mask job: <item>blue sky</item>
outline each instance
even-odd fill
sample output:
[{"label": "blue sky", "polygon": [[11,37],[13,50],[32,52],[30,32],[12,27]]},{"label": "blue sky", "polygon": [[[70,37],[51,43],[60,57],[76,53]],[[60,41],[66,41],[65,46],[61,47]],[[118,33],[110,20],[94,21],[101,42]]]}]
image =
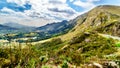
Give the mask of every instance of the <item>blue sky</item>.
[{"label": "blue sky", "polygon": [[84,13],[99,5],[120,5],[120,0],[112,0],[114,1],[110,0],[0,0],[0,23],[3,24],[1,23],[6,23],[10,22],[22,24],[32,26],[41,26],[46,24],[49,23],[65,20],[69,20],[74,18],[79,15]]}]

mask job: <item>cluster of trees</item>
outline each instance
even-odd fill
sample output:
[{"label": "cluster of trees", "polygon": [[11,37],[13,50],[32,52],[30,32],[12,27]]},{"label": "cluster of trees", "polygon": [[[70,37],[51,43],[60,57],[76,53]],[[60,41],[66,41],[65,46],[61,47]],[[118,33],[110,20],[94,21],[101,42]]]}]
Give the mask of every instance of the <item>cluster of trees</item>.
[{"label": "cluster of trees", "polygon": [[[22,33],[8,34],[2,35],[1,34],[0,39],[4,39],[10,41],[14,40],[15,39],[17,40],[15,41],[21,43],[28,42],[34,42],[46,39],[53,37],[57,37],[56,36],[64,34],[64,32],[60,33],[51,34],[42,32],[32,32],[28,33]],[[27,40],[21,39],[19,38],[29,38]]]}]

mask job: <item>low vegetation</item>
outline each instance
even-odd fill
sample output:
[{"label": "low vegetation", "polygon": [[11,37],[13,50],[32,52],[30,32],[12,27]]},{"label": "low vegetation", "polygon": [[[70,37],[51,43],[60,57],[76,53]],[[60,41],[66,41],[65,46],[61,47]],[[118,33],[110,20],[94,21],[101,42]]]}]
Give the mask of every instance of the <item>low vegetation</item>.
[{"label": "low vegetation", "polygon": [[[29,43],[26,43],[26,48],[22,49],[20,44],[19,47],[20,48],[8,48],[0,49],[0,59],[1,67],[22,67],[31,68],[38,67],[38,68],[42,66],[43,67],[47,67],[44,65],[48,64],[50,65],[61,66],[63,68],[67,68],[69,67],[68,63],[72,65],[79,66],[85,63],[90,62],[92,57],[97,57],[96,60],[99,59],[108,59],[110,60],[112,58],[106,58],[103,56],[113,54],[115,51],[116,53],[116,48],[114,40],[110,39],[107,39],[96,34],[89,34],[89,36],[85,34],[86,35],[80,35],[79,37],[74,37],[76,38],[71,39],[71,41],[69,42],[64,42],[59,38],[55,38],[50,41],[45,42],[40,44],[41,43],[33,45]],[[81,42],[81,37],[82,36],[84,36],[82,40]],[[69,45],[65,47],[64,46],[64,45]],[[73,39],[77,39],[75,40],[73,40]],[[80,42],[78,42],[79,40]],[[71,42],[72,41],[72,43]]]}]

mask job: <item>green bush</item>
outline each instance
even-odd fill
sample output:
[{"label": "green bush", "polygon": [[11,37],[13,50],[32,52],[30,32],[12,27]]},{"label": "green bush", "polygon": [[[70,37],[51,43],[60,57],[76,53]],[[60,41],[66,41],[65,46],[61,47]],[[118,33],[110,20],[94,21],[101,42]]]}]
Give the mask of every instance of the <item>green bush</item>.
[{"label": "green bush", "polygon": [[119,42],[115,44],[117,47],[120,47],[120,42]]},{"label": "green bush", "polygon": [[66,60],[65,59],[62,65],[62,68],[68,68],[68,65]]},{"label": "green bush", "polygon": [[90,34],[86,32],[87,33],[84,33],[79,36],[73,37],[69,42],[69,44],[74,44],[79,43],[83,41],[88,37],[89,37]]},{"label": "green bush", "polygon": [[8,58],[9,57],[7,52],[5,51],[1,51],[0,49],[0,58]]},{"label": "green bush", "polygon": [[45,42],[41,44],[37,44],[37,46],[36,44],[37,48],[41,49],[42,48],[49,48],[50,46],[50,48],[60,44],[62,43],[62,40],[59,38],[55,38],[50,41]]}]

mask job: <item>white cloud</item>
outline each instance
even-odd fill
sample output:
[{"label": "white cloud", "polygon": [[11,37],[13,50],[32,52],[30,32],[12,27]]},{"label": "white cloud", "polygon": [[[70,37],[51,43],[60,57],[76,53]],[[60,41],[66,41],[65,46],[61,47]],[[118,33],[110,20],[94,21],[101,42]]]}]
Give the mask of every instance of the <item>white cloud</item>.
[{"label": "white cloud", "polygon": [[28,2],[30,0],[7,0],[8,3],[16,3],[17,5],[22,6]]},{"label": "white cloud", "polygon": [[73,2],[75,0],[70,0],[70,2]]},{"label": "white cloud", "polygon": [[4,7],[4,8],[0,10],[3,12],[15,13],[14,12],[13,10],[6,7]]},{"label": "white cloud", "polygon": [[[61,11],[70,11],[74,13],[76,13],[76,11],[71,8],[66,4],[66,0],[38,0],[34,1],[36,0],[31,0],[30,2],[32,5],[32,9],[28,11],[27,12],[26,10],[27,14],[33,15],[33,17],[35,13],[40,14],[37,16],[43,16],[41,17],[49,16],[46,14],[49,14],[50,17],[56,16],[54,17],[59,17],[65,14],[69,14],[68,13],[64,13],[55,11],[51,11],[48,9],[55,9],[56,8]],[[66,16],[62,17],[66,19],[67,18],[68,20],[68,17],[64,17]],[[34,14],[32,14],[33,12]],[[54,4],[53,5],[53,3],[54,3]]]},{"label": "white cloud", "polygon": [[[0,21],[5,22],[10,22],[8,21],[21,23],[27,25],[33,25],[38,26],[45,25],[47,23],[56,22],[54,21],[59,21],[67,19],[68,20],[72,18],[73,18],[74,15],[78,13],[77,12],[69,6],[67,5],[66,0],[7,0],[7,2],[11,3],[15,3],[19,6],[23,6],[27,3],[28,3],[33,6],[31,8],[30,10],[26,10],[23,12],[16,12],[13,10],[6,7],[5,7],[0,11],[4,12],[8,12],[10,14],[0,14],[0,19],[1,17]],[[9,21],[7,20],[4,19],[9,19]],[[53,10],[56,9],[58,10]],[[29,22],[30,24],[27,23]]]},{"label": "white cloud", "polygon": [[99,1],[101,0],[87,0],[87,2],[92,2]]},{"label": "white cloud", "polygon": [[[41,26],[46,24],[49,23],[57,21],[60,21],[64,19],[68,19],[73,18],[71,17],[77,12],[71,8],[66,4],[66,0],[56,0],[58,1],[54,0],[30,0],[29,3],[30,5],[31,3],[32,7],[30,10],[26,10],[23,12],[16,12],[13,10],[6,7],[5,7],[2,9],[0,11],[9,13],[7,14],[1,13],[0,16],[0,23],[3,22],[7,23],[8,22],[14,22],[26,25],[33,26]],[[11,3],[15,3],[19,5],[19,6],[23,6],[27,1],[28,0],[7,0],[7,2]],[[52,11],[48,9],[53,9],[56,8],[60,11],[62,12],[54,11]],[[73,12],[74,14],[70,14],[66,12]]]},{"label": "white cloud", "polygon": [[[23,6],[27,3],[29,3],[31,6],[32,4],[32,6],[30,10],[26,10],[23,12],[16,12],[14,11],[15,10],[9,9],[5,7],[0,11],[5,12],[11,13],[9,14],[0,14],[0,21],[3,22],[12,22],[21,23],[21,24],[33,26],[33,25],[36,26],[41,26],[47,24],[45,23],[49,23],[57,21],[66,20],[64,19],[68,20],[71,19],[84,12],[79,13],[69,6],[66,2],[68,0],[7,0],[7,2],[11,3],[15,3],[19,6]],[[97,0],[87,0],[87,2],[83,2],[79,0],[69,0],[74,4],[78,6],[80,6],[84,8],[90,8],[96,6],[92,3],[95,1],[99,1]],[[5,20],[8,19],[10,20]]]},{"label": "white cloud", "polygon": [[44,25],[48,23],[50,23],[54,21],[58,21],[56,20],[46,20],[43,18],[32,18],[27,16],[21,15],[23,13],[16,13],[19,15],[14,15],[10,14],[12,15],[2,14],[0,16],[0,24],[5,23],[12,22],[21,24],[31,26],[39,26],[37,27]]},{"label": "white cloud", "polygon": [[73,4],[84,8],[86,9],[90,9],[96,6],[94,3],[94,2],[99,1],[101,0],[86,0],[86,2],[84,2],[80,0],[75,0]]}]

